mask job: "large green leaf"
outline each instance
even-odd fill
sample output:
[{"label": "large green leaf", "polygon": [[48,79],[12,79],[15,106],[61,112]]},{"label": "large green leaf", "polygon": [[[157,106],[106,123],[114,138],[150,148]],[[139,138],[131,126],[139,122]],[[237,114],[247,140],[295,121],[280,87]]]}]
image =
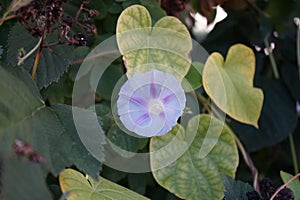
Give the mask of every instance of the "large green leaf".
[{"label": "large green leaf", "polygon": [[[39,173],[34,174],[38,177],[28,180],[27,184],[34,186],[36,179],[44,179],[45,174],[50,171],[56,175],[67,166],[74,164],[80,169],[96,177],[101,167],[100,161],[104,161],[104,155],[102,152],[102,145],[105,141],[103,132],[99,132],[99,130],[87,123],[96,117],[95,113],[79,108],[74,108],[84,119],[81,123],[81,128],[85,130],[88,135],[97,143],[99,151],[96,159],[85,148],[77,133],[72,117],[72,107],[65,105],[58,105],[51,107],[47,107],[41,99],[38,90],[28,74],[17,68],[9,68],[10,72],[0,66],[0,91],[1,95],[0,100],[0,148],[1,156],[5,157],[12,152],[12,147],[16,139],[29,143],[34,151],[37,151],[47,161],[38,165],[43,173],[44,171],[44,176]],[[18,170],[23,170],[20,174],[25,176],[18,179],[26,179],[27,173],[30,173],[31,167],[18,168],[18,165],[5,165],[3,171],[9,173]],[[7,184],[3,189],[5,193],[12,190],[19,185],[18,182],[10,189]],[[7,177],[14,177],[8,174]],[[6,167],[10,167],[9,171]],[[17,156],[13,154],[14,158]]]},{"label": "large green leaf", "polygon": [[169,16],[164,17],[157,21],[153,28],[150,14],[145,7],[138,5],[134,5],[124,10],[119,17],[117,25],[117,38],[118,46],[125,62],[127,69],[127,76],[130,77],[136,73],[148,71],[155,68],[172,74],[180,81],[181,81],[188,71],[190,67],[190,59],[188,55],[192,47],[192,43],[191,38],[187,29],[177,18]]},{"label": "large green leaf", "polygon": [[18,199],[27,200],[38,200],[36,199],[51,200],[52,198],[50,192],[46,185],[45,179],[45,175],[38,164],[32,164],[25,160],[21,160],[17,159],[16,155],[11,154],[4,159],[3,164],[4,165],[1,169],[1,181],[2,185],[0,185],[0,199],[5,200],[20,200]]},{"label": "large green leaf", "polygon": [[247,183],[241,182],[243,181],[233,180],[232,178],[225,176],[224,179],[224,184],[225,188],[224,195],[226,200],[248,200],[248,198],[246,195],[247,192],[249,192],[253,191],[253,188]]},{"label": "large green leaf", "polygon": [[[238,153],[232,132],[223,126],[223,124],[218,120],[205,114],[191,119],[187,127],[186,131],[179,125],[172,129],[168,134],[158,137],[151,138],[150,147],[150,152],[159,151],[159,153],[152,154],[150,158],[152,169],[157,169],[160,164],[164,161],[166,157],[172,157],[180,148],[179,144],[172,145],[168,145],[173,139],[181,140],[182,144],[186,144],[192,138],[190,138],[196,130],[196,135],[190,146],[188,148],[180,157],[171,164],[163,168],[153,171],[154,177],[158,183],[179,197],[184,199],[193,200],[201,200],[222,199],[224,194],[223,175],[224,174],[234,178],[236,169],[238,165]],[[206,142],[215,144],[209,153],[205,157],[200,157],[200,149],[204,147]]]},{"label": "large green leaf", "polygon": [[263,94],[261,90],[253,87],[253,81],[255,69],[255,57],[253,51],[249,48],[241,44],[238,44],[231,47],[228,52],[225,62],[221,54],[217,53],[212,53],[205,64],[203,72],[203,84],[205,90],[218,107],[219,107],[230,116],[238,121],[258,127],[258,121],[262,107],[263,101]]},{"label": "large green leaf", "polygon": [[[297,179],[293,181],[286,187],[289,188],[294,192],[294,194],[295,200],[300,200],[300,183],[299,179]],[[294,176],[290,174],[283,171],[280,171],[280,175],[282,180],[286,183],[287,181],[293,177]]]},{"label": "large green leaf", "polygon": [[63,192],[69,192],[68,200],[103,200],[146,200],[149,199],[138,194],[101,177],[100,176],[98,181],[87,175],[86,178],[80,173],[72,169],[67,169],[60,173],[59,179],[60,185]]},{"label": "large green leaf", "polygon": [[[68,45],[56,45],[51,47],[43,49],[41,55],[36,74],[35,80],[39,88],[46,87],[53,82],[57,82],[64,72],[68,69],[69,65],[73,58],[73,47]],[[11,28],[8,43],[7,61],[11,64],[16,65],[18,61],[19,50],[23,48],[27,54],[29,52],[34,48],[38,42],[38,39],[31,36],[25,28],[21,24],[17,24]],[[35,51],[31,56],[27,58],[22,66],[30,73],[31,73],[36,53]],[[57,37],[53,35],[47,35],[44,41],[45,45],[50,43],[57,42]]]}]

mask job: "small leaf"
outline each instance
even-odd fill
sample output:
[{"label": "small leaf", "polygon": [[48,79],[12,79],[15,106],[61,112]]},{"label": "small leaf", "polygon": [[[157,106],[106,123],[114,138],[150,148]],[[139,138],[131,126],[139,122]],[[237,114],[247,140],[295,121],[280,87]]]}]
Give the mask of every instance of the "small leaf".
[{"label": "small leaf", "polygon": [[153,28],[150,14],[145,7],[138,5],[134,5],[124,10],[119,17],[117,25],[117,38],[118,46],[125,62],[128,77],[132,77],[136,73],[144,72],[155,69],[170,73],[176,77],[178,81],[182,80],[189,70],[191,61],[188,55],[192,47],[192,43],[191,38],[187,29],[177,18],[168,16],[164,17],[157,21]]},{"label": "small leaf", "polygon": [[[185,132],[183,128],[179,125],[172,129],[168,134],[158,137],[152,137],[150,143],[150,152],[158,151],[159,153],[151,154],[150,160],[152,170],[159,169],[152,172],[154,177],[159,184],[181,198],[189,200],[203,200],[222,199],[224,194],[223,175],[224,173],[234,178],[238,163],[238,154],[232,131],[231,133],[227,128],[224,128],[222,123],[216,119],[204,114],[204,115],[194,117],[190,121]],[[159,167],[165,162],[166,158],[174,157],[183,146],[189,144],[190,139],[192,142],[186,151],[177,159],[171,164],[163,168]],[[205,156],[200,158],[199,152],[206,144],[204,143],[213,143],[214,145],[210,152]]]},{"label": "small leaf", "polygon": [[217,53],[210,55],[204,66],[203,75],[203,83],[204,89],[218,107],[219,107],[231,117],[243,123],[250,124],[258,128],[258,121],[261,111],[263,103],[263,94],[262,90],[253,87],[253,81],[255,69],[255,57],[253,51],[249,48],[241,44],[237,44],[230,48],[225,62],[221,54]]},{"label": "small leaf", "polygon": [[225,189],[224,193],[225,197],[226,200],[248,200],[248,198],[246,195],[247,192],[253,191],[253,188],[247,183],[242,182],[237,180],[233,180],[232,178],[225,176],[224,179],[224,183]]},{"label": "small leaf", "polygon": [[62,171],[59,177],[59,182],[63,193],[64,192],[69,192],[68,200],[82,200],[80,199],[89,200],[111,200],[109,199],[118,200],[145,200],[149,199],[138,194],[101,177],[99,177],[99,181],[94,180],[93,178],[88,175],[85,177],[80,173],[72,169],[67,169]]},{"label": "small leaf", "polygon": [[[300,200],[300,183],[299,178],[293,181],[289,184],[288,183],[287,188],[290,188],[294,193],[294,195],[295,199],[293,200]],[[281,178],[285,184],[289,179],[290,179],[294,176],[290,174],[283,171],[280,171],[280,174]]]},{"label": "small leaf", "polygon": [[[68,45],[58,45],[43,49],[41,55],[36,74],[35,80],[39,88],[47,87],[49,85],[53,82],[57,82],[64,72],[68,69],[69,65],[73,58],[73,47]],[[18,53],[20,49],[24,48],[26,54],[31,51],[35,46],[38,42],[38,39],[31,36],[25,28],[21,24],[17,24],[12,27],[9,37],[8,42],[7,62],[13,65],[16,65],[18,61]],[[27,58],[22,66],[31,74],[36,52],[34,52],[31,56]],[[44,41],[44,45],[52,43],[57,41],[57,37],[53,35],[47,35]]]}]

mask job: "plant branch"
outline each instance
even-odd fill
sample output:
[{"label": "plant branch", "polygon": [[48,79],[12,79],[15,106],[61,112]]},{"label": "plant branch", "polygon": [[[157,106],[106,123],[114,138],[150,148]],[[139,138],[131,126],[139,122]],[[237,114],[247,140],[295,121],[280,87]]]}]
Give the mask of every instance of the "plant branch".
[{"label": "plant branch", "polygon": [[32,79],[34,80],[36,73],[37,69],[41,54],[43,47],[43,41],[45,37],[45,34],[43,34],[41,38],[41,40],[38,50],[34,63],[34,65],[32,71]]},{"label": "plant branch", "polygon": [[39,48],[42,43],[43,37],[41,37],[35,47],[30,50],[31,51],[26,54],[26,55],[19,59],[18,63],[16,64],[19,66],[30,56]]},{"label": "plant branch", "polygon": [[277,189],[275,193],[274,193],[270,199],[270,200],[274,200],[274,198],[278,195],[276,194],[280,194],[278,193],[293,181],[299,177],[300,177],[300,173],[297,174],[287,181],[287,182]]},{"label": "plant branch", "polygon": [[260,193],[259,184],[258,175],[258,171],[253,163],[253,162],[250,156],[246,151],[242,144],[238,138],[235,134],[233,134],[235,137],[236,142],[240,150],[247,165],[249,167],[251,172],[253,176],[253,186],[254,190]]},{"label": "plant branch", "polygon": [[3,16],[0,20],[0,27],[5,21],[16,18],[18,16],[14,14],[11,15],[7,16]]}]

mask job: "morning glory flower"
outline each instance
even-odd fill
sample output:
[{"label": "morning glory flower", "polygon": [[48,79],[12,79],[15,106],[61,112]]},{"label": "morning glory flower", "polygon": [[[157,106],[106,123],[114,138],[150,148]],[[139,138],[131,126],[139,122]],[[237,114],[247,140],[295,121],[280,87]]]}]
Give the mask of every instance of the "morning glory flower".
[{"label": "morning glory flower", "polygon": [[117,102],[118,115],[120,116],[120,120],[127,129],[141,136],[148,137],[163,135],[172,129],[177,123],[178,118],[182,115],[185,107],[186,98],[182,86],[173,75],[156,70],[152,70],[144,73],[138,73],[127,80],[120,90]]}]

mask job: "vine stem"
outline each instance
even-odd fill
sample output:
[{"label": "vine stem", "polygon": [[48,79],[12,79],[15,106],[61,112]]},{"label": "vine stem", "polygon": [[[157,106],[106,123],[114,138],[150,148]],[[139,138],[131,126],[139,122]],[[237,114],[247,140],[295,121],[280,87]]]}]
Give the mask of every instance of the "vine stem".
[{"label": "vine stem", "polygon": [[[266,47],[269,55],[271,65],[273,70],[274,76],[277,79],[281,78],[280,77],[278,70],[278,68],[272,52],[270,48],[270,43],[269,45],[268,37],[266,37],[264,41]],[[298,162],[297,160],[297,156],[295,148],[294,139],[292,133],[290,133],[288,137],[289,137],[289,141],[290,145],[291,153],[295,174],[299,172]],[[297,47],[299,45],[298,43]],[[298,61],[299,62],[299,58]],[[299,63],[297,64],[299,65]]]},{"label": "vine stem", "polygon": [[299,177],[300,177],[300,173],[297,174],[290,179],[280,187],[277,189],[275,193],[274,193],[270,199],[270,200],[274,200],[274,199],[281,190],[283,189],[293,181]]},{"label": "vine stem", "polygon": [[[229,129],[232,134],[233,135],[237,145],[245,161],[245,162],[250,169],[251,172],[253,176],[253,186],[254,190],[260,193],[259,187],[258,172],[250,156],[245,149],[243,145],[240,141],[239,139],[234,133],[229,125],[225,122],[224,121],[224,126],[228,129]],[[209,107],[209,109],[206,108],[208,112],[212,111],[212,112],[217,118],[221,119],[224,117],[221,117],[219,113],[214,109],[209,101],[198,92],[196,92],[197,99],[206,107]]]},{"label": "vine stem", "polygon": [[16,18],[18,16],[14,14],[13,15],[5,16],[3,16],[0,20],[0,27],[5,21]]},{"label": "vine stem", "polygon": [[238,138],[235,134],[233,134],[235,138],[237,144],[240,150],[247,165],[250,169],[251,172],[253,176],[253,186],[254,190],[260,193],[259,184],[258,175],[258,171],[253,163],[253,162],[250,156],[246,151],[244,147]]},{"label": "vine stem", "polygon": [[38,42],[35,46],[35,47],[30,50],[31,51],[26,54],[26,55],[19,59],[18,63],[16,64],[19,66],[30,56],[39,48],[41,43],[42,43],[42,37],[41,37]]},{"label": "vine stem", "polygon": [[32,71],[32,79],[34,80],[36,73],[37,69],[41,54],[43,47],[43,41],[45,37],[44,33],[41,37],[39,46],[38,51],[36,55],[35,62],[34,60],[34,65]]}]

